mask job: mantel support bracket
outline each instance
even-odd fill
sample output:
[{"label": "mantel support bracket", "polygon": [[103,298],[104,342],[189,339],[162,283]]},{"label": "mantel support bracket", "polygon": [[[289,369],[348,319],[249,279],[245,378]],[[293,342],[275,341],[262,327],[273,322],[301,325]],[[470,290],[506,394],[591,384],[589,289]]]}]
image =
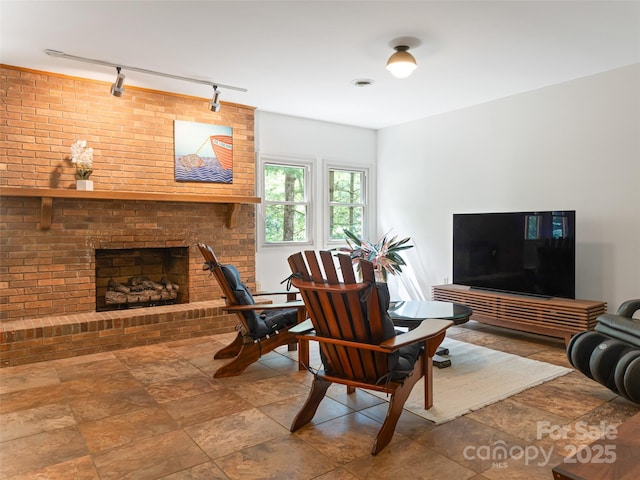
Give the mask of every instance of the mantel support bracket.
[{"label": "mantel support bracket", "polygon": [[52,213],[53,197],[41,197],[41,211],[40,230],[49,230],[51,226],[52,220]]},{"label": "mantel support bracket", "polygon": [[237,228],[238,223],[238,219],[241,205],[240,203],[231,203],[227,205],[229,208],[227,220],[227,227],[231,229],[232,228]]}]

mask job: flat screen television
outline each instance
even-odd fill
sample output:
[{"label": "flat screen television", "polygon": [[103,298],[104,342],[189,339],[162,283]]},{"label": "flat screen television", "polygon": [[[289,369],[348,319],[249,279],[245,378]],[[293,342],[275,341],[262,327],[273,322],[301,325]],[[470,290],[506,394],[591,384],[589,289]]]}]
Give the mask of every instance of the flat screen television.
[{"label": "flat screen television", "polygon": [[537,211],[531,212],[477,213],[453,214],[453,283],[474,288],[510,293],[549,297],[575,298],[575,211]]}]

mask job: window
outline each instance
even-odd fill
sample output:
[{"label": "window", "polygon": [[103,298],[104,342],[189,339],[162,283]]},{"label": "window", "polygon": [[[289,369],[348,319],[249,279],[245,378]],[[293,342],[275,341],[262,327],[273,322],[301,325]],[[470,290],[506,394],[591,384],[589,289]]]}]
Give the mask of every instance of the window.
[{"label": "window", "polygon": [[568,218],[563,215],[552,215],[552,236],[554,239],[565,238],[569,230],[568,223]]},{"label": "window", "polygon": [[329,168],[328,172],[329,204],[329,241],[341,240],[345,239],[344,230],[348,230],[362,238],[365,231],[366,185],[365,171],[359,170],[349,170],[333,168]]},{"label": "window", "polygon": [[541,224],[541,216],[537,215],[526,215],[525,220],[526,224],[525,227],[525,240],[533,240],[541,238],[541,232],[540,234]]},{"label": "window", "polygon": [[307,166],[265,163],[263,167],[265,239],[265,243],[272,244],[286,242],[309,242],[309,207],[308,192],[309,170]]},{"label": "window", "polygon": [[[556,239],[560,238],[564,238],[569,230],[568,219],[565,215],[558,215],[554,213],[551,218],[551,225],[548,225],[548,216],[546,219],[545,225],[543,225],[544,219],[542,215],[526,215],[525,235],[525,239],[530,240],[545,238],[552,238]],[[548,231],[550,227],[551,231],[549,233]]]}]

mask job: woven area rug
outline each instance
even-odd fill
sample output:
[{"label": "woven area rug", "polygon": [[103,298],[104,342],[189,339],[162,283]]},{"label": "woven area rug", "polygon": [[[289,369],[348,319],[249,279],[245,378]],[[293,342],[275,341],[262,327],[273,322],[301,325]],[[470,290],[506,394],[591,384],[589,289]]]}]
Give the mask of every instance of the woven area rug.
[{"label": "woven area rug", "polygon": [[[433,368],[434,377],[433,388],[434,405],[430,410],[424,410],[423,378],[415,385],[409,398],[406,402],[404,408],[437,424],[444,423],[470,412],[504,399],[532,387],[569,373],[571,369],[539,361],[533,360],[471,344],[446,338],[441,345],[451,350],[448,357],[452,363],[450,367],[442,369]],[[368,392],[385,399],[387,395],[368,390]]]}]

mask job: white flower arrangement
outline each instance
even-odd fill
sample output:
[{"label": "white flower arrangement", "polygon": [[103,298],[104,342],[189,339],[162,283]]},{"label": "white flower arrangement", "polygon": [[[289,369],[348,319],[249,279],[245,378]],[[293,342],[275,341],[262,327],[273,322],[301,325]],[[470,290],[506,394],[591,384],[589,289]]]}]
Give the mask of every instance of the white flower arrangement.
[{"label": "white flower arrangement", "polygon": [[88,179],[92,172],[93,156],[93,148],[87,148],[86,140],[79,140],[71,146],[71,161],[76,167],[76,173],[79,179]]}]

